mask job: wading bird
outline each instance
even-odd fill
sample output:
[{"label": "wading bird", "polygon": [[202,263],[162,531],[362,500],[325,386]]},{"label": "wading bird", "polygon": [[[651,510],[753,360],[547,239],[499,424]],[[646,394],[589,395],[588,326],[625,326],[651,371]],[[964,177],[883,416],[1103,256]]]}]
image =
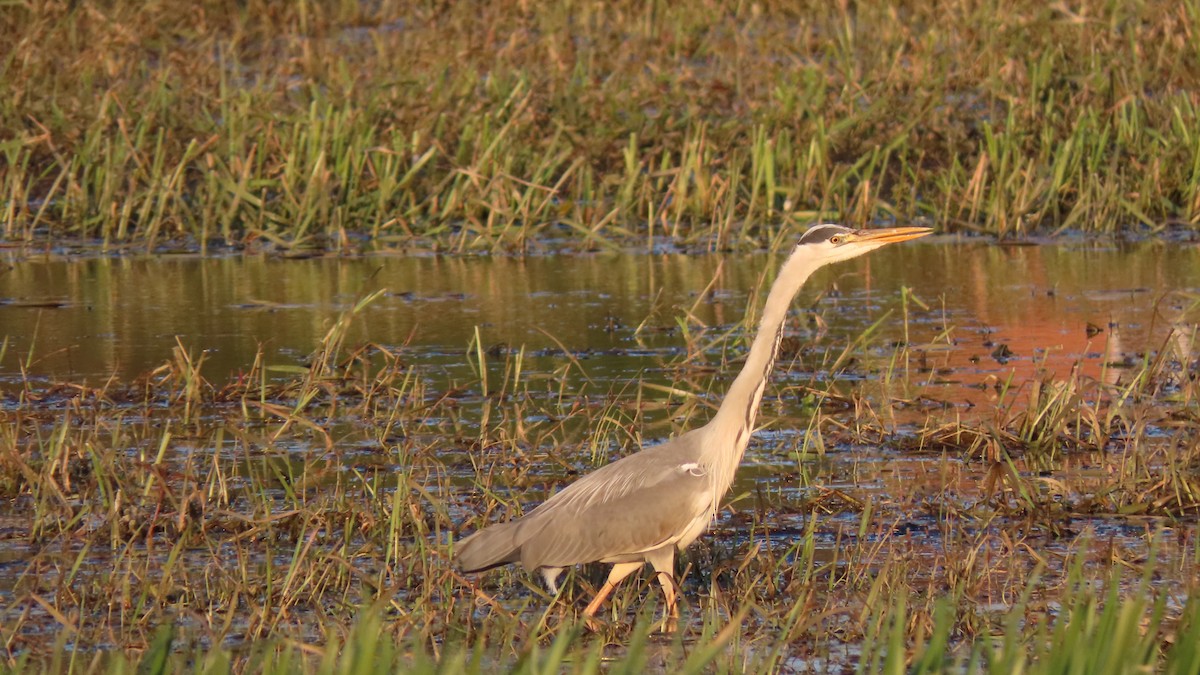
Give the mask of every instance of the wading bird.
[{"label": "wading bird", "polygon": [[930,228],[906,227],[871,230],[858,230],[822,223],[804,233],[783,265],[766,299],[758,332],[741,369],[712,419],[706,425],[601,467],[558,492],[523,517],[484,528],[457,543],[455,554],[463,572],[477,572],[519,561],[527,571],[540,571],[551,593],[557,594],[557,578],[566,567],[595,561],[613,565],[606,581],[583,612],[591,626],[594,613],[621,580],[650,562],[665,593],[667,615],[676,616],[675,553],[691,544],[711,523],[747,447],[769,375],[777,357],[787,311],[795,294],[812,273],[825,265],[853,258],[887,245],[930,234]]}]

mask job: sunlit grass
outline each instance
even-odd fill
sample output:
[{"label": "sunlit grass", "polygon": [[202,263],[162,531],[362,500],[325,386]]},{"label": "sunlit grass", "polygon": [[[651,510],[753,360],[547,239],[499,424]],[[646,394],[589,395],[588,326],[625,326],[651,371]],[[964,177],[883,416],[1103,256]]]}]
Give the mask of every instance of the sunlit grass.
[{"label": "sunlit grass", "polygon": [[657,237],[717,247],[763,246],[791,224],[825,216],[859,224],[882,220],[923,221],[943,229],[1013,236],[1035,231],[1155,231],[1194,226],[1200,214],[1200,120],[1194,92],[1200,87],[1195,41],[1200,16],[1190,4],[1161,1],[1059,5],[962,0],[934,5],[705,3],[699,6],[558,3],[533,9],[519,3],[432,6],[396,2],[188,3],[162,1],[106,4],[16,3],[0,16],[0,38],[9,46],[0,68],[0,226],[6,239],[77,237],[151,247],[258,246],[292,251],[404,246],[457,251],[535,251],[557,240],[588,248],[653,242]]}]

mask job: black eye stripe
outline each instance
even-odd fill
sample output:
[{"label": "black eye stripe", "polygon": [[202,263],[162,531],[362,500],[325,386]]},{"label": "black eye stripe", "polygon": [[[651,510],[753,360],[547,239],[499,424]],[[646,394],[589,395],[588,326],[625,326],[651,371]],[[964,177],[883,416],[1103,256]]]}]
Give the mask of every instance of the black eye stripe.
[{"label": "black eye stripe", "polygon": [[798,244],[810,244],[828,241],[834,244],[840,243],[844,238],[845,234],[849,232],[847,228],[840,226],[828,224],[820,224],[812,227],[801,236]]}]

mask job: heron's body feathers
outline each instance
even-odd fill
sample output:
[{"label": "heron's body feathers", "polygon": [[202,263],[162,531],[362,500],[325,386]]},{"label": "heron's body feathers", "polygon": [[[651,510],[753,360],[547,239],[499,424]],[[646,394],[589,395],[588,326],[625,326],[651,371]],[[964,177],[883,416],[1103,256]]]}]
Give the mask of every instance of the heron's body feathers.
[{"label": "heron's body feathers", "polygon": [[543,567],[563,567],[594,561],[615,563],[647,560],[646,553],[666,547],[684,547],[704,530],[695,524],[708,524],[720,495],[709,489],[710,475],[701,458],[699,433],[692,432],[646,449],[599,468],[554,495],[523,517],[483,529],[458,543],[456,555],[464,571],[476,571],[519,560],[528,571]]}]

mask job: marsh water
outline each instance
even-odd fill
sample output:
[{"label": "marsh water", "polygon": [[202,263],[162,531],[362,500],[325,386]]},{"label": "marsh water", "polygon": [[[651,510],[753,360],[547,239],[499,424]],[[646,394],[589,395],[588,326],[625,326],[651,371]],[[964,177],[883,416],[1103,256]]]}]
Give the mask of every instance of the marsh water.
[{"label": "marsh water", "polygon": [[[270,365],[303,365],[335,318],[369,290],[387,291],[364,311],[348,341],[369,341],[401,349],[427,379],[452,378],[464,372],[475,331],[486,348],[506,347],[552,358],[562,350],[587,358],[588,375],[602,382],[637,378],[687,354],[680,321],[691,329],[727,329],[736,325],[781,260],[769,254],[607,254],[521,258],[376,256],[293,260],[258,256],[198,257],[183,255],[120,257],[9,253],[0,270],[0,337],[4,343],[0,388],[29,382],[129,380],[166,362],[176,344],[206,354],[205,376],[219,380],[249,368],[260,349]],[[884,346],[901,342],[925,347],[926,381],[946,400],[963,400],[988,375],[1020,378],[1039,368],[1058,372],[1078,366],[1090,376],[1133,363],[1162,348],[1166,339],[1190,339],[1200,296],[1200,246],[1164,243],[1021,246],[946,242],[898,247],[818,273],[796,301],[792,335],[842,346],[874,324]]]},{"label": "marsh water", "polygon": [[[477,386],[479,362],[496,377],[513,354],[520,354],[524,378],[569,378],[573,389],[612,399],[636,396],[642,402],[693,383],[679,372],[698,366],[718,383],[702,394],[715,401],[746,346],[744,314],[755,309],[781,259],[771,254],[614,253],[516,258],[377,255],[296,259],[243,255],[220,257],[66,255],[5,251],[0,278],[0,415],[22,404],[24,392],[75,382],[95,387],[135,380],[170,360],[176,347],[204,357],[204,378],[219,384],[250,370],[258,357],[282,377],[305,365],[337,317],[371,291],[383,292],[354,318],[347,344],[373,343],[395,353],[435,392]],[[932,407],[948,418],[987,419],[998,399],[1046,378],[1076,377],[1120,387],[1162,353],[1190,368],[1200,354],[1194,342],[1200,317],[1200,246],[1159,242],[1010,245],[942,239],[899,246],[818,273],[797,298],[776,383],[819,391],[856,383],[870,400],[874,384],[888,383],[890,395],[908,402],[890,422],[896,429],[917,428]],[[806,443],[806,428],[767,428],[759,432],[734,491],[792,495],[820,490],[855,499],[913,497],[922,476],[937,470],[945,483],[947,460],[900,453],[886,446],[860,446],[829,453],[808,482],[796,480],[795,450]],[[0,542],[0,601],[15,602],[13,589],[33,546],[15,535]],[[834,557],[844,529],[857,529],[861,508],[832,518],[816,530],[817,548]],[[1094,525],[1139,551],[1145,548],[1145,525],[1100,518]],[[806,515],[782,507],[769,515],[776,532],[803,533]],[[985,468],[954,460],[953,478],[979,494]],[[646,440],[676,432],[666,408],[646,414]],[[474,471],[468,448],[454,447],[441,454],[465,479]],[[736,532],[744,515],[725,513],[717,527]],[[769,394],[766,405],[783,409],[799,402]],[[903,528],[931,515],[893,514]],[[525,425],[550,424],[532,415]]]},{"label": "marsh water", "polygon": [[[698,384],[679,372],[692,365],[717,378],[703,394],[714,404],[739,361],[751,332],[742,317],[754,311],[782,258],[771,254],[653,254],[641,252],[517,258],[384,255],[295,259],[261,256],[84,256],[9,252],[0,275],[0,391],[10,394],[0,404],[15,405],[22,388],[50,388],[61,381],[92,386],[133,381],[170,360],[176,347],[203,358],[202,374],[217,385],[235,379],[261,358],[271,373],[295,376],[338,316],[371,291],[384,291],[353,321],[346,344],[374,343],[393,351],[437,393],[478,383],[480,357],[495,381],[510,355],[520,352],[523,377],[566,378],[577,393],[618,398],[667,396],[631,388],[631,382],[683,391]],[[774,377],[780,383],[836,391],[886,381],[890,395],[911,402],[891,424],[920,426],[932,405],[968,420],[988,418],[1003,395],[1022,405],[1020,392],[1039,380],[1076,376],[1120,386],[1161,353],[1187,365],[1197,358],[1196,332],[1200,314],[1200,246],[1159,242],[1011,245],[945,240],[899,246],[818,272],[795,300],[789,341]],[[804,429],[765,429],[757,442],[792,447],[804,444]],[[645,414],[647,441],[677,432],[666,409]]]}]

